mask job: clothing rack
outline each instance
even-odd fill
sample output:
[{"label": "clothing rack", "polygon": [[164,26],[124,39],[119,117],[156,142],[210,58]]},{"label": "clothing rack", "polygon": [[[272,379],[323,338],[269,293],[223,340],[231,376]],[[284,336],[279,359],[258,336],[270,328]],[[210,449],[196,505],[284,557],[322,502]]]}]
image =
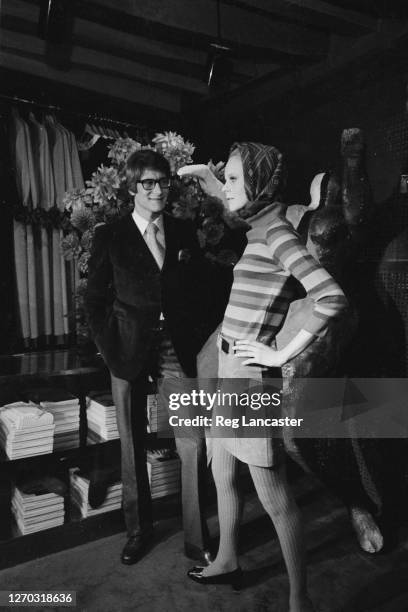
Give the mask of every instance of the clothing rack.
[{"label": "clothing rack", "polygon": [[124,127],[130,127],[140,131],[144,130],[147,131],[147,127],[132,123],[113,119],[108,117],[106,117],[93,113],[89,114],[65,109],[59,106],[47,104],[34,100],[27,99],[16,96],[11,96],[0,94],[0,101],[3,100],[18,104],[21,103],[30,105],[53,112],[60,112],[72,114],[77,117],[81,117],[87,120],[89,120],[105,122]]}]

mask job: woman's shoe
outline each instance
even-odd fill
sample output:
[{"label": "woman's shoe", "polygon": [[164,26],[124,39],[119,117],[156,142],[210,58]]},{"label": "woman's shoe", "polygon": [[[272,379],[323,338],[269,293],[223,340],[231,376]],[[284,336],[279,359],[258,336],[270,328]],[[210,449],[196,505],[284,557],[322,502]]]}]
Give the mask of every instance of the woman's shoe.
[{"label": "woman's shoe", "polygon": [[194,567],[187,572],[188,577],[192,580],[198,583],[203,584],[230,584],[234,590],[238,591],[242,588],[242,584],[243,574],[242,570],[239,566],[235,571],[209,576],[204,576],[202,571],[206,568],[200,567]]},{"label": "woman's shoe", "polygon": [[382,548],[384,543],[382,534],[379,528],[371,514],[367,510],[355,507],[351,507],[351,522],[360,546],[365,552],[373,554],[379,552]]}]

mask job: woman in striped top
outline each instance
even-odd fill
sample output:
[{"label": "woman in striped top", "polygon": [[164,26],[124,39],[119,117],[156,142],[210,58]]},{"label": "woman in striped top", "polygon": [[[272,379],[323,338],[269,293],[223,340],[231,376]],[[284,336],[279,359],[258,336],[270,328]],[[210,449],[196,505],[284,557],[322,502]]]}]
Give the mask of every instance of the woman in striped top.
[{"label": "woman in striped top", "polygon": [[[338,316],[347,306],[347,300],[340,288],[331,277],[313,258],[302,244],[292,226],[285,218],[285,207],[277,201],[283,184],[285,171],[282,156],[276,148],[256,143],[238,143],[232,146],[225,172],[225,185],[221,187],[230,211],[234,211],[248,223],[248,244],[240,260],[234,268],[234,280],[219,339],[219,378],[226,383],[233,378],[262,380],[265,375],[271,376],[272,368],[279,368],[287,361],[299,353],[318,335],[324,332],[330,318]],[[289,612],[309,612],[314,609],[306,591],[306,574],[303,553],[303,539],[299,512],[286,479],[282,446],[276,438],[266,436],[262,438],[234,437],[213,439],[212,469],[217,490],[220,531],[220,544],[217,557],[208,568],[193,568],[188,575],[192,579],[203,584],[226,582],[238,583],[241,575],[237,554],[238,531],[241,513],[238,485],[238,460],[247,463],[259,498],[274,524],[279,538],[290,580]],[[276,350],[275,337],[281,327],[296,291],[294,278],[301,283],[314,305],[304,326],[283,350]],[[214,195],[217,187],[214,180],[202,166],[182,169],[181,174],[196,174],[206,190]]]}]

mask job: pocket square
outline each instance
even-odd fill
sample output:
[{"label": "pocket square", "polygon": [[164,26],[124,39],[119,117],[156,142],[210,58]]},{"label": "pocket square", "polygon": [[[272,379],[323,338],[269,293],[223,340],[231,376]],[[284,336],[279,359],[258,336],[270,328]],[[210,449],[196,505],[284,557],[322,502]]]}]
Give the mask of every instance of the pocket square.
[{"label": "pocket square", "polygon": [[182,262],[187,263],[191,260],[191,253],[189,249],[182,249],[178,251],[178,256],[177,258],[178,262]]}]

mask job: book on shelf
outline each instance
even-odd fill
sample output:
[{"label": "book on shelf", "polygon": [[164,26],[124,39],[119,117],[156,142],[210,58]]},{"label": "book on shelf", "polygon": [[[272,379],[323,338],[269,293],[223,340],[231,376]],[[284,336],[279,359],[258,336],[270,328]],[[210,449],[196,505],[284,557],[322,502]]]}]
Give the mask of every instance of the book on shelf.
[{"label": "book on shelf", "polygon": [[88,411],[87,414],[87,418],[88,422],[91,422],[97,425],[115,428],[117,427],[117,423],[116,416],[107,418],[96,415],[95,414]]},{"label": "book on shelf", "polygon": [[164,484],[170,484],[177,483],[181,481],[181,474],[179,473],[175,473],[175,474],[159,476],[151,479],[149,477],[150,485],[153,486],[160,486]]},{"label": "book on shelf", "polygon": [[53,520],[54,518],[58,518],[64,515],[64,507],[51,508],[43,508],[35,510],[29,511],[25,511],[20,508],[16,502],[12,502],[12,509],[15,515],[20,517],[20,519],[24,521],[27,525],[42,521],[49,520]]},{"label": "book on shelf", "polygon": [[79,398],[68,390],[58,387],[39,387],[27,390],[25,394],[32,401],[36,403],[43,403],[51,407],[68,405],[79,404]]},{"label": "book on shelf", "polygon": [[[79,505],[84,507],[89,505],[91,507],[88,500],[88,495],[84,493],[75,487],[72,487],[71,492],[71,500],[74,500]],[[101,505],[121,503],[122,496],[121,495],[121,491],[116,491],[107,494]]]},{"label": "book on shelf", "polygon": [[11,510],[19,530],[22,534],[31,533],[55,526],[62,525],[64,521],[64,498],[54,493],[28,494],[22,492],[16,485],[13,490],[12,497]]},{"label": "book on shelf", "polygon": [[71,493],[71,501],[79,510],[82,517],[85,518],[111,511],[116,509],[120,509],[122,501],[122,483],[118,482],[113,484],[108,487],[105,499],[101,505],[97,508],[92,508],[89,503],[88,499],[90,482],[89,479],[81,475],[77,472],[77,468],[70,469]]},{"label": "book on shelf", "polygon": [[58,422],[57,420],[55,427],[55,433],[60,433],[78,431],[80,423],[78,418],[78,420],[73,422]]},{"label": "book on shelf", "polygon": [[23,458],[45,454],[49,454],[53,452],[53,444],[49,448],[41,449],[42,450],[34,449],[28,449],[24,451],[16,451],[5,449],[8,458],[13,460]]},{"label": "book on shelf", "polygon": [[15,451],[30,450],[38,450],[52,447],[53,445],[52,440],[44,439],[32,440],[27,440],[17,441],[13,440],[11,441],[7,440],[6,443],[5,448]]},{"label": "book on shelf", "polygon": [[180,492],[181,488],[181,462],[177,455],[172,451],[164,449],[163,450],[154,452],[150,451],[147,454],[147,466],[152,498],[162,497]]},{"label": "book on shelf", "polygon": [[77,408],[64,408],[60,410],[54,409],[50,410],[54,417],[54,420],[61,420],[61,419],[70,417],[73,418],[79,418],[79,407],[75,407]]},{"label": "book on shelf", "polygon": [[0,435],[5,439],[9,441],[21,442],[27,440],[42,440],[43,442],[48,439],[52,439],[55,429],[54,425],[49,428],[45,431],[39,428],[38,432],[30,431],[26,432],[23,430],[13,431],[15,430],[7,430],[0,423]]},{"label": "book on shelf", "polygon": [[106,430],[105,428],[93,428],[91,425],[88,429],[88,436],[91,441],[98,442],[100,438],[102,442],[103,441],[107,441],[117,439],[119,438],[119,432],[117,431]]},{"label": "book on shelf", "polygon": [[86,399],[87,407],[93,406],[104,409],[104,410],[109,409],[116,409],[113,400],[112,395],[110,391],[103,391],[99,392],[91,391],[88,395]]},{"label": "book on shelf", "polygon": [[26,506],[37,506],[41,504],[53,502],[63,503],[63,497],[53,492],[27,493],[23,491],[17,486],[15,486],[13,492],[13,496],[18,499]]},{"label": "book on shelf", "polygon": [[[84,500],[88,501],[89,489],[89,481],[85,485],[77,481],[71,480],[71,488],[80,494]],[[118,483],[108,487],[105,499],[113,499],[122,495],[122,483]]]},{"label": "book on shelf", "polygon": [[3,422],[0,422],[0,435],[6,438],[6,439],[19,441],[22,440],[38,439],[43,438],[52,437],[55,430],[55,425],[48,426],[47,428],[29,428],[22,430],[16,430],[12,428],[8,427],[8,425]]},{"label": "book on shelf", "polygon": [[[78,487],[84,492],[88,493],[90,484],[90,479],[83,475],[78,472],[78,468],[72,468],[70,471],[70,476],[71,484]],[[107,488],[108,495],[111,492],[119,491],[120,493],[122,490],[122,481],[117,482],[112,484]]]},{"label": "book on shelf", "polygon": [[52,520],[48,520],[43,522],[39,522],[33,525],[28,525],[30,526],[25,525],[23,521],[17,517],[15,517],[16,524],[21,535],[26,535],[40,531],[63,525],[64,521],[64,517],[60,517],[56,519]]},{"label": "book on shelf", "polygon": [[28,507],[21,504],[19,500],[13,497],[12,502],[13,506],[24,516],[35,516],[44,514],[48,514],[54,512],[61,512],[64,508],[64,504],[60,502],[54,502],[46,504],[42,504],[38,506],[32,506]]},{"label": "book on shelf", "polygon": [[52,414],[41,409],[31,402],[18,402],[1,407],[3,408],[0,411],[0,420],[4,421],[16,429],[23,429],[31,427],[40,427],[53,424],[53,416]]},{"label": "book on shelf", "polygon": [[152,499],[169,496],[170,495],[174,495],[179,493],[181,489],[180,485],[179,487],[160,489],[152,488],[151,491],[151,495]]}]

